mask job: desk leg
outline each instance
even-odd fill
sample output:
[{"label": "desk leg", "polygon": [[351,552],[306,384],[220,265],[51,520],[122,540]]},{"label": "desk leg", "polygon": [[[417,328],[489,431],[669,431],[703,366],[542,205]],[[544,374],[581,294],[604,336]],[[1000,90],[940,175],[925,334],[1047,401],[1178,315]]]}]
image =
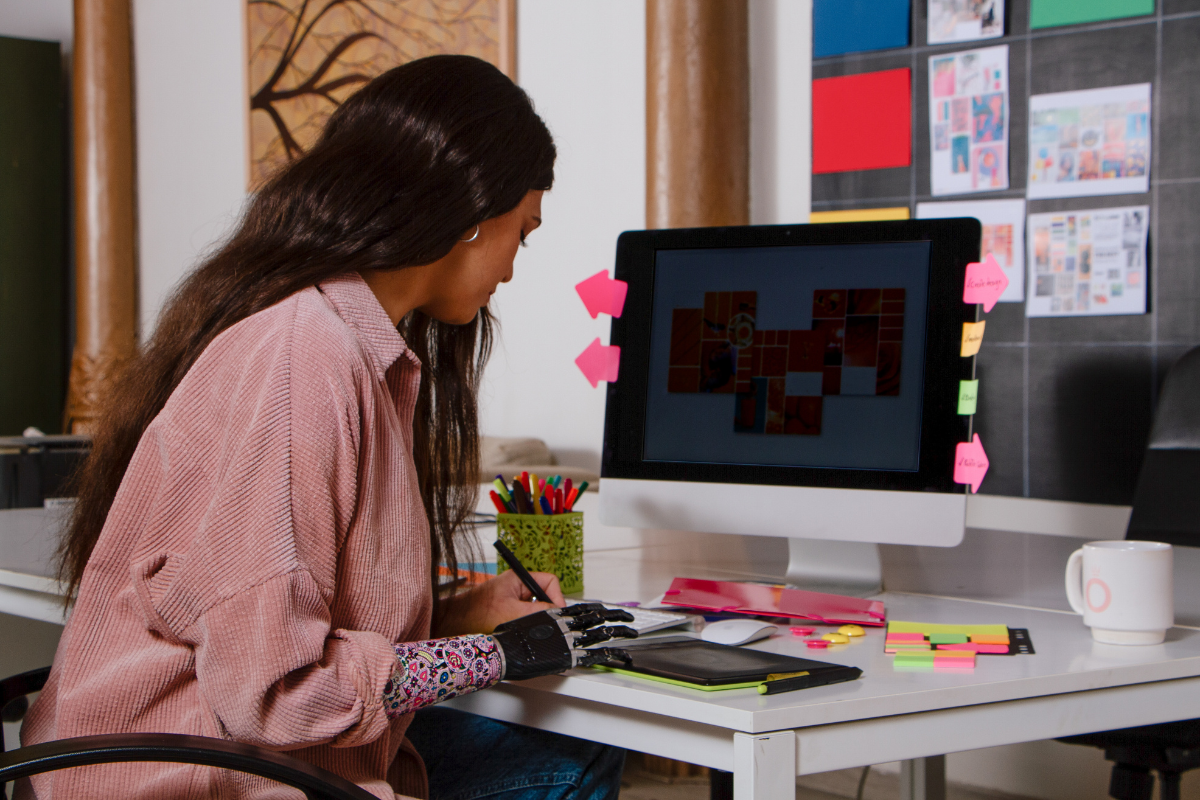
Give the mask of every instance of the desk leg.
[{"label": "desk leg", "polygon": [[945,755],[907,760],[901,762],[900,785],[900,800],[946,800]]},{"label": "desk leg", "polygon": [[797,744],[793,730],[767,734],[734,733],[734,800],[795,800]]}]

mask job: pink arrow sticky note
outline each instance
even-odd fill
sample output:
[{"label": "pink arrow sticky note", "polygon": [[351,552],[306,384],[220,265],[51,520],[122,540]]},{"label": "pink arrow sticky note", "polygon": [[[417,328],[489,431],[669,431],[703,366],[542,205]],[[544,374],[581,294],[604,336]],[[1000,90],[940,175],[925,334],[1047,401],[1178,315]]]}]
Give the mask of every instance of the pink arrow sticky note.
[{"label": "pink arrow sticky note", "polygon": [[629,285],[624,281],[609,278],[607,270],[602,271],[577,284],[575,288],[593,319],[600,313],[606,313],[615,318],[621,316]]},{"label": "pink arrow sticky note", "polygon": [[964,303],[970,304],[983,303],[985,312],[990,312],[1001,295],[1009,284],[1009,280],[993,255],[989,253],[983,261],[970,263],[967,266],[963,297]]},{"label": "pink arrow sticky note", "polygon": [[957,445],[953,481],[959,484],[967,484],[971,486],[972,493],[976,493],[989,467],[989,463],[978,433],[975,433],[972,442],[962,442]]},{"label": "pink arrow sticky note", "polygon": [[574,361],[594,388],[602,381],[613,382],[617,380],[619,368],[620,346],[605,346],[601,344],[601,340],[598,336]]}]

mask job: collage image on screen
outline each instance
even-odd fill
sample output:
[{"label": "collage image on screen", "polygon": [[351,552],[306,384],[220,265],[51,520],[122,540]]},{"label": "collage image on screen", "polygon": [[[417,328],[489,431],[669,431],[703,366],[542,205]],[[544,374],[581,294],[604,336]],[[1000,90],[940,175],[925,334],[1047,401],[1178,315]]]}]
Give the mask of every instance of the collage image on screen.
[{"label": "collage image on screen", "polygon": [[812,292],[812,328],[804,330],[765,329],[771,320],[758,320],[758,296],[756,291],[705,292],[703,308],[675,308],[672,312],[668,393],[733,394],[733,431],[743,433],[820,436],[825,395],[899,395],[905,288],[876,288],[872,289],[819,289]]}]

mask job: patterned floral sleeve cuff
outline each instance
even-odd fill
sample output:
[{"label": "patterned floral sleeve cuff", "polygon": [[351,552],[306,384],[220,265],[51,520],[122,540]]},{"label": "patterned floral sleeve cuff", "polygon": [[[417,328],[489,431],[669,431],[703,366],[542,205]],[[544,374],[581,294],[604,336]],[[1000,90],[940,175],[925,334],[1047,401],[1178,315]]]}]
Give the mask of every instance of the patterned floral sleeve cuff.
[{"label": "patterned floral sleeve cuff", "polygon": [[384,707],[389,717],[397,717],[427,706],[491,686],[499,682],[503,675],[503,661],[501,649],[492,637],[487,635],[468,635],[428,641],[396,644],[397,661],[392,675],[384,689]]}]

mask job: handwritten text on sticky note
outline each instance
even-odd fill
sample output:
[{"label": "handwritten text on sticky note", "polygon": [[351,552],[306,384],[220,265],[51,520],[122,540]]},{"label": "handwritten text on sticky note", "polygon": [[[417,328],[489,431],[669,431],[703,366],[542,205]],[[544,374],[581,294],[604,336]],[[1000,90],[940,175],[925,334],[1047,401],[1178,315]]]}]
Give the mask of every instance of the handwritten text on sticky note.
[{"label": "handwritten text on sticky note", "polygon": [[620,346],[605,346],[601,344],[601,340],[598,336],[574,361],[594,388],[602,381],[614,382],[618,378],[620,354]]},{"label": "handwritten text on sticky note", "polygon": [[979,381],[977,380],[960,380],[957,413],[960,415],[972,415],[976,413]]},{"label": "handwritten text on sticky note", "polygon": [[972,442],[962,442],[957,445],[953,479],[955,483],[971,485],[972,493],[976,493],[988,469],[989,463],[978,434],[975,433]]},{"label": "handwritten text on sticky note", "polygon": [[961,357],[967,357],[974,356],[979,352],[983,339],[986,321],[974,322],[963,322],[961,350]]},{"label": "handwritten text on sticky note", "polygon": [[983,303],[985,312],[990,312],[1008,285],[1009,280],[993,255],[989,253],[983,261],[971,263],[967,265],[964,287],[963,302],[969,304]]}]

